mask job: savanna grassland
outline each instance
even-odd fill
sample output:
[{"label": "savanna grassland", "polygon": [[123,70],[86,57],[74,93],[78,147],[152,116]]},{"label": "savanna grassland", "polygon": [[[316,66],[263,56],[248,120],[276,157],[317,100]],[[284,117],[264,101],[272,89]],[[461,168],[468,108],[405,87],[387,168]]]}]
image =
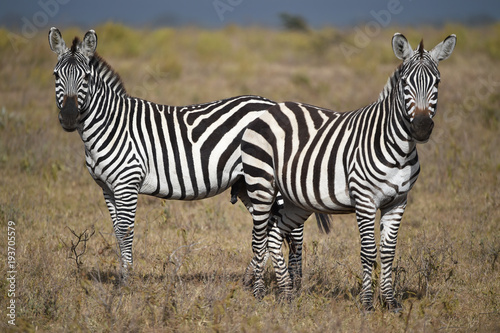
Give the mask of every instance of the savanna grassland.
[{"label": "savanna grassland", "polygon": [[[30,39],[14,38],[10,31],[0,30],[0,237],[2,277],[0,281],[0,330],[67,332],[170,332],[214,331],[221,332],[389,332],[491,332],[500,330],[500,25],[478,28],[449,25],[439,28],[393,28],[382,31],[359,48],[354,33],[331,28],[302,32],[233,27],[212,31],[195,28],[135,30],[117,24],[94,26],[99,39],[98,52],[121,76],[130,95],[178,106],[245,94],[258,94],[277,101],[294,100],[340,110],[352,110],[374,101],[399,61],[393,54],[390,41],[395,31],[401,31],[415,47],[422,37],[428,50],[453,32],[459,39],[452,57],[440,64],[441,78],[438,112],[431,141],[419,147],[422,172],[411,194],[399,235],[394,271],[395,291],[405,310],[397,314],[387,312],[377,300],[375,313],[363,314],[359,302],[360,280],[359,237],[354,215],[335,216],[331,234],[320,234],[313,220],[306,222],[303,288],[291,303],[279,304],[272,266],[267,266],[266,281],[269,286],[267,296],[259,303],[242,284],[242,275],[251,257],[251,218],[241,203],[231,206],[227,192],[215,198],[190,202],[168,201],[141,196],[137,213],[134,244],[134,270],[127,285],[117,284],[118,253],[112,226],[101,192],[85,169],[83,145],[77,133],[65,133],[58,122],[52,73],[57,59],[48,46],[46,31]],[[16,278],[15,283],[16,327],[7,323],[8,290],[7,271],[7,221],[15,221]],[[60,29],[68,44],[75,35],[82,37],[85,31]],[[350,55],[342,51],[341,45],[349,47]]]}]

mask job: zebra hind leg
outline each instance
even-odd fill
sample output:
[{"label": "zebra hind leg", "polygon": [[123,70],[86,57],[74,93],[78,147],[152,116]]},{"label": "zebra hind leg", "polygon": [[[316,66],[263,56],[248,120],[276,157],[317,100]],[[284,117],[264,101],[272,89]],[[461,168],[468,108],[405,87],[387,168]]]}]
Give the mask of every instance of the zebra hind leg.
[{"label": "zebra hind leg", "polygon": [[[302,241],[303,227],[304,223],[311,214],[310,212],[301,209],[286,201],[282,210],[282,217],[278,217],[278,223],[274,225],[269,235],[269,249],[276,274],[277,281],[280,293],[280,299],[285,300],[291,300],[294,295],[294,288],[300,289],[302,273],[301,263],[302,247]],[[289,237],[290,241],[290,255],[289,268],[287,268],[282,251],[282,242]]]},{"label": "zebra hind leg", "polygon": [[253,220],[252,241],[252,248],[254,256],[247,271],[249,276],[251,270],[253,269],[254,274],[253,293],[257,299],[262,299],[264,296],[266,291],[263,274],[268,255],[268,227],[269,219],[271,216],[271,208],[274,201],[274,194],[262,188],[253,192],[249,192],[249,196],[252,202],[251,212]]},{"label": "zebra hind leg", "polygon": [[287,239],[289,244],[289,260],[288,264],[290,277],[292,281],[293,290],[297,293],[301,289],[302,277],[302,253],[303,237],[304,223],[298,227],[292,230]]},{"label": "zebra hind leg", "polygon": [[282,249],[283,240],[288,237],[288,232],[284,232],[275,224],[271,229],[269,233],[268,244],[269,253],[271,254],[272,261],[276,275],[277,282],[279,290],[279,300],[290,301],[292,298],[292,281],[286,264],[283,256]]},{"label": "zebra hind leg", "polygon": [[[230,193],[231,197],[230,201],[233,205],[237,203],[238,197],[244,205],[251,214],[253,210],[252,204],[249,197],[247,193],[245,181],[242,177],[232,185]],[[258,260],[255,255],[251,260],[245,271],[243,275],[243,287],[251,291],[255,280],[255,268],[256,270]],[[264,257],[264,266],[267,261],[268,255],[267,248],[266,253]]]},{"label": "zebra hind leg", "polygon": [[252,259],[253,265],[254,276],[253,291],[254,296],[258,299],[262,299],[265,295],[266,291],[263,275],[266,261],[268,256],[267,247],[268,242],[267,231],[267,224],[268,216],[263,218],[263,222],[259,223],[261,221],[254,218],[254,225],[252,235],[252,247],[254,254],[254,258]]},{"label": "zebra hind leg", "polygon": [[[254,256],[249,264],[246,269],[243,278],[243,285],[245,289],[251,290],[255,282],[255,272],[257,265],[258,260],[256,256]],[[267,237],[269,240],[269,234],[276,220],[276,216],[272,216],[269,220],[267,230]],[[265,267],[269,256],[269,250],[267,246],[264,257],[262,264],[261,262],[262,267]]]},{"label": "zebra hind leg", "polygon": [[[251,213],[253,210],[252,204],[249,197],[247,193],[246,186],[244,179],[239,179],[231,188],[231,198],[230,203],[235,204],[239,198],[241,201],[249,211]],[[245,289],[251,290],[254,284],[255,280],[255,270],[257,266],[258,260],[256,256],[254,256],[247,267],[244,273],[243,278],[243,285]],[[273,224],[276,222],[279,209],[283,207],[283,200],[279,192],[274,202],[271,209],[272,216],[270,218],[267,227],[267,234],[269,234]],[[266,250],[263,261],[261,264],[264,268],[266,264],[269,257],[269,252],[266,246]]]}]

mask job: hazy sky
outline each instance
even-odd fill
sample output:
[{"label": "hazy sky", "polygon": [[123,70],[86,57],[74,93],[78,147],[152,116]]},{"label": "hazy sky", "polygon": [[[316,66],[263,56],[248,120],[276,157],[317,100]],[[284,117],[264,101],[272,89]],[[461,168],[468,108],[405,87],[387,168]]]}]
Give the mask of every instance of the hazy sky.
[{"label": "hazy sky", "polygon": [[354,26],[363,22],[376,21],[383,25],[415,25],[423,23],[441,24],[453,21],[479,21],[500,20],[500,0],[457,1],[445,0],[362,0],[355,1],[307,0],[181,0],[171,1],[149,0],[136,1],[130,0],[119,1],[93,0],[80,1],[74,0],[18,0],[0,2],[0,26],[19,29],[26,28],[45,30],[53,26],[78,26],[85,30],[107,21],[119,22],[135,26],[156,26],[163,25],[174,26],[191,24],[211,28],[217,28],[234,23],[242,25],[262,25],[274,27],[280,27],[279,13],[284,12],[303,16],[312,27],[319,27],[329,25],[341,27]]}]

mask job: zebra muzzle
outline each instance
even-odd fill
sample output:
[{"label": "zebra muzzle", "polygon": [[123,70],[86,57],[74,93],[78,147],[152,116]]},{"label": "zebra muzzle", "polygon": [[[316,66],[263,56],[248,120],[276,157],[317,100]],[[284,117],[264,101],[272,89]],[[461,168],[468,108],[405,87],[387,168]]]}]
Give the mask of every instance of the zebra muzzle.
[{"label": "zebra muzzle", "polygon": [[433,129],[434,123],[432,119],[429,115],[423,114],[417,114],[411,123],[411,128],[410,126],[412,136],[414,140],[418,143],[426,143],[429,139]]},{"label": "zebra muzzle", "polygon": [[65,96],[64,99],[62,108],[60,110],[58,118],[62,127],[65,131],[71,132],[76,130],[79,118],[79,114],[77,96]]}]

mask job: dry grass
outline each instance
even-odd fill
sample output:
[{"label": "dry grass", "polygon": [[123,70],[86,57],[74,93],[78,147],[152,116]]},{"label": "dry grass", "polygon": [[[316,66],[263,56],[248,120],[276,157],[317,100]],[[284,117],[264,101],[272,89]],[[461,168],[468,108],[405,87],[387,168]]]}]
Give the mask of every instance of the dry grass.
[{"label": "dry grass", "polygon": [[[472,30],[458,26],[401,30],[414,45],[424,36],[428,49],[450,33],[458,33],[458,46],[451,58],[441,64],[440,104],[432,141],[419,148],[423,173],[412,192],[400,233],[395,270],[396,292],[405,309],[400,315],[386,312],[378,302],[376,312],[367,316],[359,311],[359,238],[354,216],[336,216],[332,234],[320,235],[313,222],[306,223],[304,279],[302,294],[289,304],[278,304],[271,266],[265,273],[270,293],[259,303],[242,287],[241,278],[250,257],[251,218],[241,205],[231,206],[228,193],[212,199],[193,202],[164,201],[147,197],[140,197],[134,244],[135,269],[128,286],[117,285],[117,249],[108,213],[100,191],[85,170],[82,145],[77,134],[64,133],[58,124],[51,73],[57,59],[48,47],[45,33],[18,45],[15,53],[9,43],[7,31],[0,31],[0,221],[3,231],[0,246],[7,249],[7,220],[16,221],[16,324],[19,331],[94,331],[98,332],[133,331],[269,331],[286,332],[362,331],[369,332],[403,331],[488,332],[500,330],[500,290],[499,267],[500,241],[500,61],[500,25]],[[354,41],[352,33],[326,29],[307,34],[231,27],[216,32],[191,28],[177,30],[135,31],[111,24],[95,28],[99,37],[98,51],[121,75],[130,93],[155,101],[177,105],[208,101],[245,93],[259,94],[275,100],[295,100],[342,110],[357,108],[374,100],[398,62],[392,54],[389,41],[394,31],[383,31],[356,55],[347,60],[337,46]],[[68,258],[76,241],[76,235],[94,230],[78,268],[75,259]],[[9,303],[6,278],[0,280],[1,309]],[[62,31],[67,41],[83,31]],[[0,330],[12,329],[4,315],[0,323]],[[7,259],[4,254],[0,262],[5,269]]]}]

